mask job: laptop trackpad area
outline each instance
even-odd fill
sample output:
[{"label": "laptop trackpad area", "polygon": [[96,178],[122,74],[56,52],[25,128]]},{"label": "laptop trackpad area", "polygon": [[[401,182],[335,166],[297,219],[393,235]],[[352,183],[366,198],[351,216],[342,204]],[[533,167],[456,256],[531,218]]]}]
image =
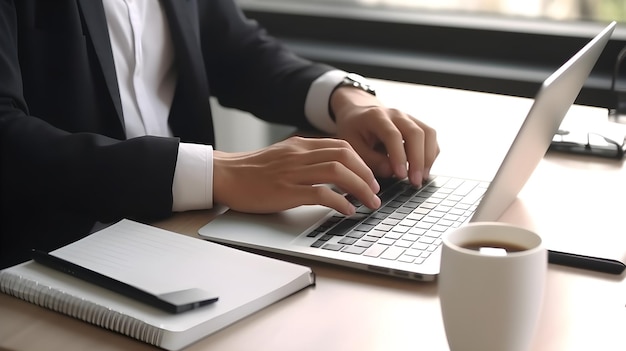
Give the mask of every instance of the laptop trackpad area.
[{"label": "laptop trackpad area", "polygon": [[290,243],[306,230],[324,221],[333,211],[326,207],[320,206],[302,206],[273,214],[250,214],[229,210],[199,229],[199,235],[204,238],[232,244],[249,244],[255,246],[271,246]]}]

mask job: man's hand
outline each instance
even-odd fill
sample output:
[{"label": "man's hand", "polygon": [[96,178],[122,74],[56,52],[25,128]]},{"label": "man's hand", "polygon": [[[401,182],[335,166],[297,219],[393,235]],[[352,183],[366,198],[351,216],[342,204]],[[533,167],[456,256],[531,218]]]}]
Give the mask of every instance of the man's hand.
[{"label": "man's hand", "polygon": [[396,109],[385,108],[376,97],[361,90],[348,87],[342,87],[335,90],[331,98],[330,104],[336,118],[337,128],[337,136],[349,142],[356,151],[377,176],[388,177],[395,175],[398,179],[408,177],[411,183],[417,186],[421,186],[423,180],[429,177],[430,169],[440,151],[437,141],[435,130],[422,122]]},{"label": "man's hand", "polygon": [[238,211],[254,213],[272,213],[303,205],[323,205],[334,209],[346,215],[352,215],[355,210],[354,206],[342,196],[323,184],[333,184],[351,194],[369,208],[379,208],[380,200],[376,195],[380,188],[371,170],[346,141],[337,139],[324,139],[293,137],[255,152],[235,153],[214,152],[214,201]]}]

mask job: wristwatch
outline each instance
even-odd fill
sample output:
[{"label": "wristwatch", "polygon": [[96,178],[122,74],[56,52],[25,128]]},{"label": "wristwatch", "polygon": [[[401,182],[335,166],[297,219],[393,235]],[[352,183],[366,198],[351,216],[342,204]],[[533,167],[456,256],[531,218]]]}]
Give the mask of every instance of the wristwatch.
[{"label": "wristwatch", "polygon": [[[353,73],[349,73],[333,90],[332,94],[337,89],[341,87],[351,87],[362,90],[376,97],[376,92],[374,88],[368,80],[360,75]],[[335,116],[331,108],[330,103],[328,108],[330,117],[335,121]]]},{"label": "wristwatch", "polygon": [[376,94],[375,89],[367,79],[357,74],[353,73],[349,73],[335,88],[336,89],[340,87],[346,86],[350,86],[355,88],[360,89],[375,96]]}]

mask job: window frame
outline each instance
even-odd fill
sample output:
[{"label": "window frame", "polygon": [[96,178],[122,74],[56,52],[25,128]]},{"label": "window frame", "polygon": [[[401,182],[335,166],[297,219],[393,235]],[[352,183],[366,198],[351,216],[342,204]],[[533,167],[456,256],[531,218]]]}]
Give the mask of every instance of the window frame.
[{"label": "window frame", "polygon": [[[258,0],[238,0],[239,4],[247,16],[263,25],[270,34],[280,39],[289,47],[303,57],[376,78],[533,98],[544,79],[548,76],[605,27],[607,23],[585,21],[563,21],[462,13],[449,13],[433,11],[407,11],[336,5],[316,1]],[[613,108],[617,102],[616,94],[611,91],[611,82],[617,56],[626,45],[626,27],[619,23],[575,103],[586,105]],[[618,87],[626,86],[626,67],[622,67]]]}]

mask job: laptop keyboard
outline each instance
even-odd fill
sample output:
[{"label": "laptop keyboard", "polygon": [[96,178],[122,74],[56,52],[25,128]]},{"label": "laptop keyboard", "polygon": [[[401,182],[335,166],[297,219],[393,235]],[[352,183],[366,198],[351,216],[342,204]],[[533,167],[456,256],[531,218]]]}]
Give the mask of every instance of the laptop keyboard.
[{"label": "laptop keyboard", "polygon": [[485,182],[445,177],[436,177],[420,188],[413,187],[407,180],[387,179],[379,181],[382,190],[378,194],[381,199],[381,208],[372,211],[348,194],[347,198],[357,209],[354,215],[347,217],[340,214],[334,215],[306,235],[317,240],[310,246],[322,249],[418,264],[423,263],[441,244],[443,234],[449,229],[458,227],[471,218],[489,183]]}]

